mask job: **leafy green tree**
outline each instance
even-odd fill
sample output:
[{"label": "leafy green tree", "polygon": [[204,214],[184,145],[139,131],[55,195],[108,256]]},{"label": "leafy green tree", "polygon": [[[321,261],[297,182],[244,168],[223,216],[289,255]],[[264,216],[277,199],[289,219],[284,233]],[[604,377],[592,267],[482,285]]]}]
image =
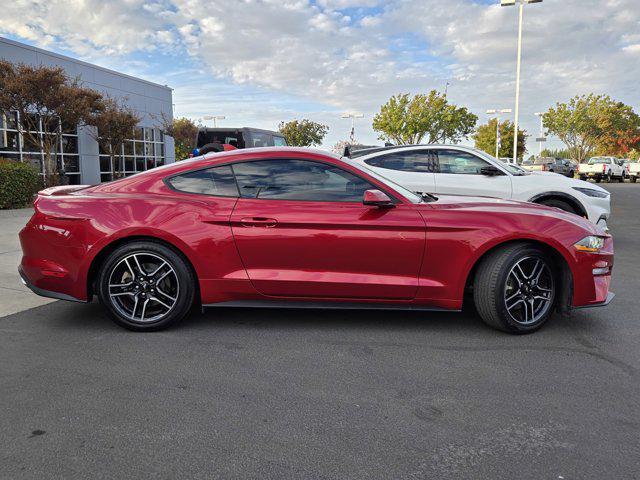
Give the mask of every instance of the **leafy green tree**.
[{"label": "leafy green tree", "polygon": [[83,87],[79,80],[70,78],[61,67],[37,66],[22,64],[16,64],[0,59],[0,113],[8,117],[17,114],[20,121],[16,122],[16,126],[25,143],[38,146],[44,157],[44,170],[46,186],[59,184],[60,174],[64,172],[64,167],[58,159],[64,128],[73,128],[84,123],[102,107],[102,96],[99,92]]},{"label": "leafy green tree", "polygon": [[196,146],[196,142],[198,133],[198,126],[190,119],[185,117],[170,119],[163,114],[161,117],[160,126],[164,134],[170,136],[174,139],[175,157],[176,160],[182,160],[188,158]]},{"label": "leafy green tree", "polygon": [[458,107],[448,102],[446,96],[433,89],[428,95],[420,94],[411,97],[407,94],[399,94],[391,97],[387,103],[381,106],[380,112],[375,115],[373,121],[373,129],[380,134],[378,138],[398,144],[420,144],[425,137],[428,143],[458,143],[463,139],[468,137],[474,130],[478,117],[463,107]]},{"label": "leafy green tree", "polygon": [[[487,123],[479,126],[476,132],[472,137],[475,141],[475,147],[491,155],[495,155],[496,143],[496,133],[497,119],[493,118]],[[513,155],[514,124],[507,119],[499,124],[500,134],[500,140],[499,157],[503,157],[511,158]],[[519,129],[518,136],[518,152],[521,159],[526,152],[526,140],[528,136],[526,131]]]},{"label": "leafy green tree", "polygon": [[120,178],[123,174],[122,166],[120,161],[122,148],[126,140],[132,138],[134,130],[140,120],[136,113],[130,108],[122,103],[110,97],[106,97],[103,101],[103,105],[99,112],[90,118],[89,122],[94,128],[92,135],[105,152],[110,156],[112,168],[112,179]]},{"label": "leafy green tree", "polygon": [[571,151],[567,149],[543,149],[542,153],[542,157],[552,157],[557,158],[570,159],[574,157]]},{"label": "leafy green tree", "polygon": [[301,120],[294,120],[287,122],[281,122],[279,125],[279,132],[283,134],[289,146],[296,146],[303,147],[316,146],[321,144],[329,129],[326,125],[306,119]]},{"label": "leafy green tree", "polygon": [[579,162],[583,161],[594,152],[607,152],[611,150],[611,145],[618,143],[620,137],[638,129],[640,118],[633,111],[632,107],[613,100],[607,95],[588,94],[574,97],[565,103],[558,103],[543,115],[543,123],[548,132],[558,137],[568,148],[574,154],[573,158]]}]

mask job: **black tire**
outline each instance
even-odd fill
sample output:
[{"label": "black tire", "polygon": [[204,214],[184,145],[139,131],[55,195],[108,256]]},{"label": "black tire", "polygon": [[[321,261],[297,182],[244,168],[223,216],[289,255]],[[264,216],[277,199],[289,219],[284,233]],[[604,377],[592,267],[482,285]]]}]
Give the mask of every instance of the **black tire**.
[{"label": "black tire", "polygon": [[580,180],[585,181],[587,181],[587,176],[581,175],[580,178]]},{"label": "black tire", "polygon": [[575,214],[579,214],[578,213],[575,208],[569,203],[565,201],[558,199],[553,198],[549,199],[544,199],[537,202],[536,203],[547,206],[551,207],[555,207],[567,212]]},{"label": "black tire", "polygon": [[114,322],[123,327],[135,331],[156,331],[166,328],[182,319],[190,310],[194,302],[196,286],[196,279],[185,259],[173,250],[159,243],[151,241],[133,241],[119,247],[110,254],[101,267],[97,282],[97,292],[100,303],[106,308]]},{"label": "black tire", "polygon": [[575,174],[573,170],[571,170],[568,174],[568,178],[574,178]]},{"label": "black tire", "polygon": [[624,173],[620,176],[619,181],[620,183],[624,183],[625,179],[626,178]]},{"label": "black tire", "polygon": [[601,177],[595,177],[595,181],[596,183],[600,183],[602,179]]},{"label": "black tire", "polygon": [[631,183],[636,183],[637,179],[637,177],[635,176],[631,176],[630,179]]},{"label": "black tire", "polygon": [[[557,296],[555,274],[551,260],[539,249],[526,243],[518,243],[509,245],[492,252],[482,260],[476,272],[474,280],[474,302],[479,315],[486,324],[501,331],[513,334],[524,334],[536,331],[547,321],[552,314]],[[527,289],[526,295],[535,296],[538,288],[542,294],[549,297],[545,299],[533,300],[533,305],[522,299],[525,294],[516,289],[514,294],[513,285],[515,278],[512,271],[517,269],[516,265],[538,265],[538,260],[543,265],[540,269],[545,273],[544,280],[544,287],[529,286],[521,287]],[[531,322],[525,322],[524,309],[532,314]],[[536,312],[536,302],[540,302]],[[543,294],[542,290],[549,290]],[[507,302],[511,305],[509,310]]]},{"label": "black tire", "polygon": [[605,183],[611,183],[612,177],[610,173],[609,173],[604,176],[603,180],[607,182]]}]

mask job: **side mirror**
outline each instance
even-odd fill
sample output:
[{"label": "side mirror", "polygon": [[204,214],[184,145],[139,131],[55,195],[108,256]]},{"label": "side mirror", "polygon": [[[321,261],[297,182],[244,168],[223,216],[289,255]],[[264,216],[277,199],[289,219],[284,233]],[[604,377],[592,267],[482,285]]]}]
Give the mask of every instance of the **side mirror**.
[{"label": "side mirror", "polygon": [[500,175],[503,173],[496,167],[491,165],[491,166],[482,167],[480,171],[481,174],[487,176],[493,176]]},{"label": "side mirror", "polygon": [[382,208],[386,208],[393,207],[394,204],[388,195],[381,191],[376,189],[365,190],[363,197],[363,204]]}]

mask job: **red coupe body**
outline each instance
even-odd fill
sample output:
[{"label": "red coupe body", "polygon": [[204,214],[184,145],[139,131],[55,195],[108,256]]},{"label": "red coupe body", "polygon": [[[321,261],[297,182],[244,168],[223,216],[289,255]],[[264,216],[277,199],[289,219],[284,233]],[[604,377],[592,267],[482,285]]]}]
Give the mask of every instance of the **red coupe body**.
[{"label": "red coupe body", "polygon": [[[527,240],[551,252],[559,268],[564,269],[567,283],[566,307],[599,305],[608,302],[613,254],[612,238],[583,218],[551,208],[499,199],[443,196],[426,204],[413,202],[381,180],[337,158],[313,150],[268,148],[227,152],[179,162],[114,182],[91,187],[57,187],[41,192],[35,203],[35,213],[20,235],[24,255],[20,268],[24,280],[36,293],[83,302],[92,300],[96,273],[109,252],[130,239],[151,239],[171,247],[188,259],[197,279],[199,301],[204,305],[279,303],[368,304],[372,306],[458,310],[462,307],[464,291],[479,260],[494,248],[514,241]],[[166,179],[196,169],[273,158],[292,158],[334,165],[362,178],[395,200],[392,208],[382,208],[358,202],[307,201],[216,196],[176,191]],[[577,250],[573,245],[588,235],[606,236],[604,247],[596,254]]]}]

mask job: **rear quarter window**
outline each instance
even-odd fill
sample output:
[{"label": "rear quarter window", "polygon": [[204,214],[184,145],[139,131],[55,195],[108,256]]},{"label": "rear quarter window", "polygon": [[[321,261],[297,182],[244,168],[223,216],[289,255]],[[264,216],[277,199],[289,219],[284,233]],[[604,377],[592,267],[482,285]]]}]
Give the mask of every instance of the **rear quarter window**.
[{"label": "rear quarter window", "polygon": [[231,167],[227,165],[206,169],[187,172],[167,179],[167,184],[175,190],[182,192],[206,195],[233,197],[239,196],[235,178]]}]

